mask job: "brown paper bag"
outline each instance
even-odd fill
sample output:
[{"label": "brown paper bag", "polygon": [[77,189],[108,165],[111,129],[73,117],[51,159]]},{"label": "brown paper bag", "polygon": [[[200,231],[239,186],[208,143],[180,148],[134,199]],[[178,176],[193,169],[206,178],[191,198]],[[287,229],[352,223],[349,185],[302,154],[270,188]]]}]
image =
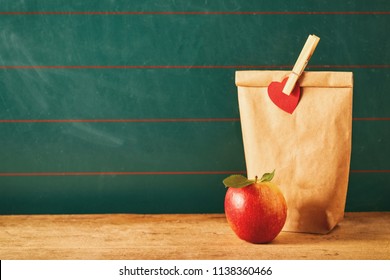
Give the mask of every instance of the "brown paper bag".
[{"label": "brown paper bag", "polygon": [[301,87],[301,97],[297,107],[292,114],[287,113],[276,106],[270,99],[267,92],[268,85],[273,81],[282,81],[291,72],[285,71],[236,71],[236,79],[243,140],[248,178],[262,177],[262,173],[275,171],[274,183],[278,184],[286,199],[288,207],[288,214],[286,223],[283,230],[288,231],[318,233],[327,233],[342,220],[344,213],[350,166],[352,121],[352,97],[353,77],[351,72],[304,72],[298,81]]}]

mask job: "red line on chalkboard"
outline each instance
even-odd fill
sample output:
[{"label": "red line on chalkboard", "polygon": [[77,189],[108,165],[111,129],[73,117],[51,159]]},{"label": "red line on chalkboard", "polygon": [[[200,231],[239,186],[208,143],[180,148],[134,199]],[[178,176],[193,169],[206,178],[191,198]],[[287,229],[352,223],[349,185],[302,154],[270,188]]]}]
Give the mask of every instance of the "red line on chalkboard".
[{"label": "red line on chalkboard", "polygon": [[359,118],[353,118],[354,121],[390,121],[390,118],[388,117],[376,117],[366,118],[368,117],[361,118],[357,117]]},{"label": "red line on chalkboard", "polygon": [[[234,171],[141,171],[119,172],[114,171],[100,172],[10,172],[0,173],[0,177],[23,177],[56,176],[121,176],[128,175],[126,176],[137,175],[218,175],[241,174],[246,174],[246,171],[241,170],[239,171]],[[351,170],[351,173],[390,173],[390,170]]]},{"label": "red line on chalkboard", "polygon": [[377,68],[390,68],[390,64],[369,64],[365,65],[361,64],[358,64],[354,65],[309,65],[305,68],[309,69],[312,68],[330,69],[334,68],[335,69],[341,68],[358,69]]},{"label": "red line on chalkboard", "polygon": [[16,177],[39,176],[101,176],[130,175],[208,175],[231,174],[245,174],[245,171],[143,171],[123,172],[109,171],[107,172],[18,172],[4,173],[0,173],[0,177]]},{"label": "red line on chalkboard", "polygon": [[[150,119],[0,119],[0,123],[157,123],[196,122],[236,122],[240,121],[240,118],[160,118],[152,118]],[[353,121],[390,121],[390,117],[373,117],[369,118],[365,117],[363,118],[353,118]]]},{"label": "red line on chalkboard", "polygon": [[390,14],[390,11],[1,11],[0,15],[386,15]]},{"label": "red line on chalkboard", "polygon": [[349,172],[354,173],[390,173],[390,170],[352,170]]},{"label": "red line on chalkboard", "polygon": [[[190,68],[197,69],[291,69],[294,65],[0,65],[0,69],[192,69]],[[365,65],[313,65],[307,66],[307,69],[358,69],[381,68],[390,68],[390,64],[369,64]]]},{"label": "red line on chalkboard", "polygon": [[239,121],[239,118],[159,118],[154,118],[152,119],[14,119],[16,120],[10,119],[6,119],[0,120],[0,123],[151,123],[155,122],[159,123],[166,122],[232,122]]},{"label": "red line on chalkboard", "polygon": [[188,68],[202,69],[231,68],[292,68],[292,65],[256,65],[194,65],[0,65],[0,69],[190,69]]}]

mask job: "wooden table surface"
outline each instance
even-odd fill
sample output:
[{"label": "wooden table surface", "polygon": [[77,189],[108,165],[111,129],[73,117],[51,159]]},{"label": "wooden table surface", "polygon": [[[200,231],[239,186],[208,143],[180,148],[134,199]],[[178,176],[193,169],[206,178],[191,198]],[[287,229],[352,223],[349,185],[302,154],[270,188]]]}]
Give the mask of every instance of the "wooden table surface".
[{"label": "wooden table surface", "polygon": [[237,238],[228,226],[224,214],[181,214],[159,215],[115,214],[93,215],[28,215],[0,216],[0,259],[89,259],[93,260],[104,259],[157,259],[161,260],[168,259],[320,259],[390,259],[390,212],[367,212],[363,213],[346,213],[344,221],[330,233],[325,235],[283,232],[270,244],[256,245],[245,242]]}]

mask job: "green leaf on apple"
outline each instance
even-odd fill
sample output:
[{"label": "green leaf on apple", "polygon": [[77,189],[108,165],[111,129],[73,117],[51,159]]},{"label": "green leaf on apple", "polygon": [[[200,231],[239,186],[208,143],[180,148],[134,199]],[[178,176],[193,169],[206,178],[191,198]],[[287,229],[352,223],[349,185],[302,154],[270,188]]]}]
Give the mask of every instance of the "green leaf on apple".
[{"label": "green leaf on apple", "polygon": [[260,180],[260,182],[269,182],[273,179],[275,171],[274,169],[272,173],[267,173],[263,174],[263,175]]},{"label": "green leaf on apple", "polygon": [[[241,175],[231,175],[223,180],[223,184],[227,187],[238,188],[242,188],[250,185],[259,181],[257,175],[254,180],[246,178],[245,176]],[[270,173],[266,173],[261,177],[260,182],[270,182],[273,178],[276,170],[272,170],[274,171]]]},{"label": "green leaf on apple", "polygon": [[246,176],[238,175],[232,175],[223,180],[223,184],[226,186],[224,187],[240,188],[253,184],[256,181],[254,180],[250,180],[245,177]]}]

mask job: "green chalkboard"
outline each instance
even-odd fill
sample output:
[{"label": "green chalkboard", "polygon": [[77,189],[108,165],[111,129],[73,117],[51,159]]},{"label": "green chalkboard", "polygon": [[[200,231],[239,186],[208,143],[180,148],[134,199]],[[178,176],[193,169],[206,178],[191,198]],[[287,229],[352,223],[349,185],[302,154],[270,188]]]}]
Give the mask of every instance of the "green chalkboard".
[{"label": "green chalkboard", "polygon": [[224,187],[222,179],[233,173],[246,173],[234,75],[236,70],[253,69],[287,70],[291,69],[308,35],[315,34],[322,39],[307,68],[312,71],[350,71],[354,72],[353,140],[351,169],[346,211],[390,211],[390,28],[390,1],[382,0],[362,1],[321,1],[299,0],[295,1],[187,0],[82,1],[70,0],[20,1],[2,0],[0,9],[0,214],[45,213],[200,213],[223,212]]}]

